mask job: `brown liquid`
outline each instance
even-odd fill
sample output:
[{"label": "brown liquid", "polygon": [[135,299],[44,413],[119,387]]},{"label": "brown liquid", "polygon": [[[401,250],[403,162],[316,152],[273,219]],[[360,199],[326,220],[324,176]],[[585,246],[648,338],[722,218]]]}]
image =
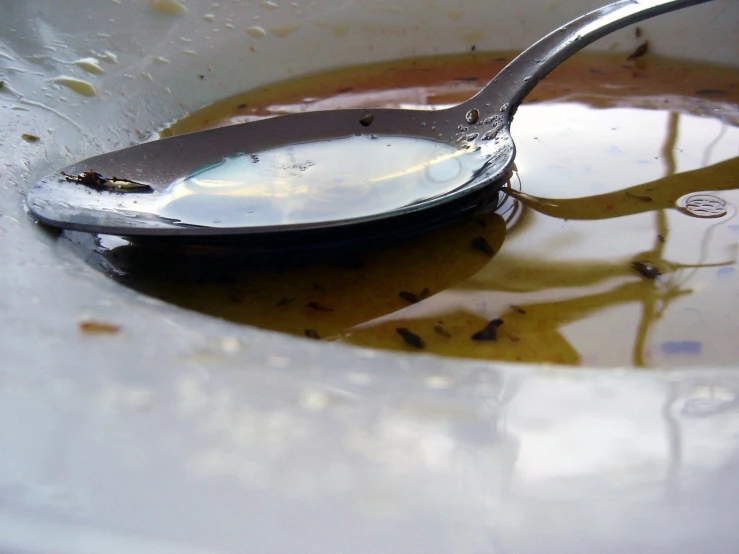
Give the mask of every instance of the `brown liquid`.
[{"label": "brown liquid", "polygon": [[[739,273],[736,268],[739,221],[734,217],[739,196],[739,72],[730,69],[647,58],[627,63],[622,56],[578,55],[540,83],[517,114],[511,130],[518,147],[517,178],[512,182],[522,205],[501,215],[486,213],[403,243],[356,253],[351,260],[250,267],[204,263],[198,257],[175,256],[163,260],[162,254],[129,247],[126,283],[142,291],[183,306],[229,320],[303,336],[343,341],[368,347],[497,360],[616,366],[735,365],[739,356],[737,314],[739,310]],[[296,111],[350,107],[420,107],[460,103],[474,93],[511,58],[505,54],[477,54],[419,59],[333,71],[261,88],[207,107],[163,129],[162,136]],[[484,341],[471,338],[496,317],[504,321]],[[679,198],[698,193],[706,195],[682,210],[675,207]],[[403,336],[397,328],[405,328],[425,344]],[[690,217],[690,210],[716,217]]]}]

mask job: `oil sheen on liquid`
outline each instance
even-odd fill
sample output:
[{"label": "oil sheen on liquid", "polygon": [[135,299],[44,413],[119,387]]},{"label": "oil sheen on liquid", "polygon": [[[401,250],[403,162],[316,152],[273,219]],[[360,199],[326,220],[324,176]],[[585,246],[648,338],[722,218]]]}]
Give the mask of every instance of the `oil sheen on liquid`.
[{"label": "oil sheen on liquid", "polygon": [[[739,219],[735,218],[739,191],[739,71],[649,57],[627,60],[625,55],[576,55],[538,85],[518,111],[511,129],[517,145],[516,171],[503,206],[400,243],[355,252],[348,258],[260,265],[222,263],[222,258],[167,254],[130,246],[115,249],[127,260],[121,280],[140,291],[209,315],[313,339],[341,341],[366,347],[481,359],[596,366],[666,367],[737,364],[737,314],[739,310]],[[423,58],[333,71],[257,89],[204,108],[160,131],[162,136],[311,109],[393,107],[428,109],[456,104],[470,97],[513,56],[506,53]],[[257,165],[248,155],[203,172],[171,189],[178,210],[212,224],[215,212],[224,224],[236,215],[227,202],[199,211],[195,198],[204,191],[227,190],[232,166],[248,179],[260,179],[257,166],[299,173],[301,156],[277,152],[262,154]],[[240,211],[259,202],[288,221],[298,221],[310,211],[323,210],[321,217],[347,217],[332,211],[334,200],[358,198],[356,216],[362,216],[362,202],[378,192],[369,183],[382,181],[384,175],[370,171],[368,182],[344,175],[322,175],[300,192],[311,201],[298,208],[282,203],[278,186],[256,198],[244,197]],[[440,176],[428,178],[429,187],[467,169],[450,161]],[[366,137],[356,137],[368,148],[396,148]],[[399,203],[414,200],[400,191]],[[307,158],[331,154],[312,151]]]}]

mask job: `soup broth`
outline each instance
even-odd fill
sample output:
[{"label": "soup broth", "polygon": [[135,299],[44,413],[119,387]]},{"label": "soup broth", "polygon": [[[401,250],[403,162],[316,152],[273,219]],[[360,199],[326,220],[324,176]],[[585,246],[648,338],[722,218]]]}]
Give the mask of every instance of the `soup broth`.
[{"label": "soup broth", "polygon": [[[691,365],[735,365],[738,358],[739,273],[736,266],[739,223],[735,216],[739,193],[739,72],[731,69],[646,57],[628,60],[626,56],[578,54],[540,83],[517,112],[511,130],[518,149],[516,171],[496,212],[488,209],[410,240],[314,260],[307,255],[257,264],[203,251],[186,254],[156,251],[128,245],[102,251],[122,282],[173,303],[218,317],[314,339],[336,340],[367,347],[482,359],[601,366],[673,367]],[[161,130],[161,137],[299,111],[353,107],[402,107],[431,110],[465,101],[512,58],[512,54],[474,54],[425,58],[330,71],[264,87],[209,105]]]}]

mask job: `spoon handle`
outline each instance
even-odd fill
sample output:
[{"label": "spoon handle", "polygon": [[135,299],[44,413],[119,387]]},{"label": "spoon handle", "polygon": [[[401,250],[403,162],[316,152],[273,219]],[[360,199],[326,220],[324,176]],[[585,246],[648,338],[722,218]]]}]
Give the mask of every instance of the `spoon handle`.
[{"label": "spoon handle", "polygon": [[712,0],[621,0],[595,10],[580,17],[552,32],[524,51],[506,66],[501,72],[472,99],[464,104],[484,102],[493,106],[498,105],[502,114],[512,117],[520,103],[539,81],[565,60],[588,45],[602,37],[627,26],[652,17],[691,6],[707,2]]}]

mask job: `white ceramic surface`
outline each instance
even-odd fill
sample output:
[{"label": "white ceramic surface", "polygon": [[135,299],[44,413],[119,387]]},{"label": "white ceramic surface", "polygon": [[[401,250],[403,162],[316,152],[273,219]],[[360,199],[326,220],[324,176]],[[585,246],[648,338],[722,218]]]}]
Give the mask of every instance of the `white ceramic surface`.
[{"label": "white ceramic surface", "polygon": [[[342,552],[506,553],[735,552],[739,547],[739,375],[734,368],[699,368],[677,372],[526,367],[384,353],[308,341],[227,323],[142,297],[91,269],[71,251],[70,243],[43,232],[23,213],[23,195],[36,178],[77,159],[145,139],[149,130],[217,98],[277,79],[331,66],[429,53],[519,48],[598,3],[591,0],[541,2],[536,0],[256,1],[185,2],[180,14],[171,0],[0,0],[0,197],[0,552],[58,553],[239,552],[281,553]],[[739,2],[721,0],[642,24],[655,52],[739,65]],[[119,322],[125,331],[118,337],[81,337],[76,325],[84,316]],[[598,42],[595,48],[628,51],[635,47],[632,29]],[[95,87],[95,96],[84,96],[53,81],[61,76],[82,79]],[[92,74],[73,62],[96,57],[104,73]],[[24,131],[40,136],[40,143],[25,143],[18,138]]]}]

